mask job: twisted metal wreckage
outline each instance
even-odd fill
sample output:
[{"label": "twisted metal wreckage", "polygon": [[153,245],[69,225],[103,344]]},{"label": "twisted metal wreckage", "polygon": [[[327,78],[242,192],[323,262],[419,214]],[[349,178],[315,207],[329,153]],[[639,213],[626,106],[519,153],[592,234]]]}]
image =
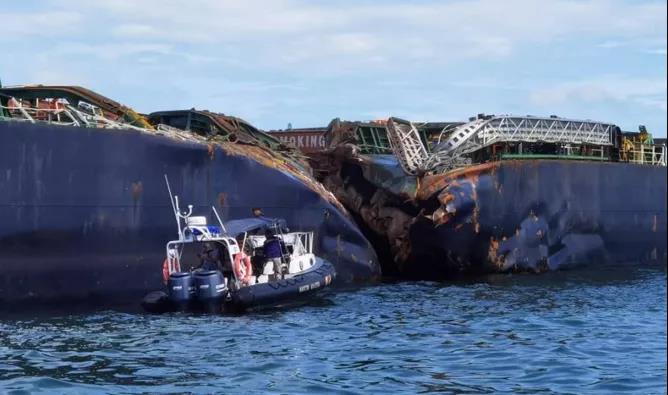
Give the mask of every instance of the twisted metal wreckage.
[{"label": "twisted metal wreckage", "polygon": [[548,117],[488,116],[481,114],[467,122],[445,123],[413,123],[396,118],[368,123],[333,120],[325,133],[327,149],[313,156],[312,163],[320,179],[358,218],[378,248],[384,273],[419,278],[442,278],[461,273],[482,273],[512,271],[544,271],[586,263],[606,263],[666,261],[666,145],[655,144],[643,126],[640,133],[623,132],[613,124]]}]

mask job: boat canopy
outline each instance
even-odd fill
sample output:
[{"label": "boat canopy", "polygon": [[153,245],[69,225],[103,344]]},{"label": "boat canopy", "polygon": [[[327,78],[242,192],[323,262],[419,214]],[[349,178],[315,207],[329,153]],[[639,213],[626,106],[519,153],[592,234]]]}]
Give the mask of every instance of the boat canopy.
[{"label": "boat canopy", "polygon": [[288,232],[287,223],[284,219],[261,217],[254,218],[249,218],[227,221],[225,225],[227,232],[230,236],[235,237],[244,233],[263,233],[267,230],[272,230],[283,233]]}]

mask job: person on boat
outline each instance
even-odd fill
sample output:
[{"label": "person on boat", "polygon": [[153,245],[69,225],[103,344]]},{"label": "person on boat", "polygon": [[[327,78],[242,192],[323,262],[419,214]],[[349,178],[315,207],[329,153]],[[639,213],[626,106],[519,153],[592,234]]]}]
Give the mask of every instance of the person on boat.
[{"label": "person on boat", "polygon": [[267,261],[273,263],[274,271],[276,278],[282,277],[281,269],[283,252],[282,240],[280,240],[273,230],[267,229],[265,232],[266,239],[263,245],[263,254]]},{"label": "person on boat", "polygon": [[227,254],[225,254],[224,247],[217,243],[204,243],[203,250],[199,255],[201,262],[200,266],[197,268],[205,271],[212,270],[220,270],[225,277],[230,277],[232,273],[232,264]]}]

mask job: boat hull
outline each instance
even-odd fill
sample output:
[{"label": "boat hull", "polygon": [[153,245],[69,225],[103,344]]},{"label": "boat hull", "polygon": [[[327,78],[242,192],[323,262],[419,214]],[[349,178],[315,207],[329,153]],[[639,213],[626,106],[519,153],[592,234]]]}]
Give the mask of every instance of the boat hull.
[{"label": "boat hull", "polygon": [[248,217],[254,207],[262,208],[266,216],[286,218],[293,231],[306,230],[315,232],[314,252],[335,265],[341,282],[364,281],[377,278],[380,274],[377,259],[369,243],[336,200],[300,175],[268,162],[274,158],[265,152],[261,161],[223,144],[209,144],[129,130],[90,129],[3,121],[0,125],[0,291],[0,310],[28,304],[40,306],[74,304],[109,307],[135,305],[146,293],[162,286],[161,269],[166,241],[177,237],[176,224],[165,185],[164,175],[168,175],[173,193],[178,195],[183,206],[193,203],[195,212],[208,214],[213,204],[225,220]]},{"label": "boat hull", "polygon": [[187,301],[176,302],[170,299],[168,292],[162,291],[154,291],[145,296],[142,301],[142,306],[146,312],[159,314],[179,311],[197,313],[209,313],[213,314],[226,313],[242,313],[250,311],[289,306],[294,306],[308,301],[319,295],[323,290],[330,286],[336,278],[336,272],[332,264],[318,257],[312,268],[283,279],[244,287],[231,291],[224,297],[212,300],[201,301],[194,295]]},{"label": "boat hull", "polygon": [[332,283],[336,277],[336,272],[332,264],[320,258],[316,258],[316,262],[312,268],[304,272],[291,277],[273,282],[246,287],[240,289],[232,294],[232,299],[229,305],[230,309],[234,311],[239,311],[276,306],[283,304],[288,304],[311,297]]}]

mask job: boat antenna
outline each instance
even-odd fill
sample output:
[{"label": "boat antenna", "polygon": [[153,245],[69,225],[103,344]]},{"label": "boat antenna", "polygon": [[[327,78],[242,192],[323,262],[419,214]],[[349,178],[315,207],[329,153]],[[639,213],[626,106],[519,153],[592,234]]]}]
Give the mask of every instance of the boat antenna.
[{"label": "boat antenna", "polygon": [[212,209],[221,227],[221,228],[226,235],[227,233],[227,231],[217,211],[214,206],[211,206]]},{"label": "boat antenna", "polygon": [[173,196],[171,190],[167,175],[165,173],[164,176],[166,184],[170,198],[170,202],[172,206],[175,217],[177,223],[179,238],[181,238],[181,226],[179,217],[179,213],[175,202],[175,200],[179,198]]},{"label": "boat antenna", "polygon": [[245,246],[245,245],[247,238],[248,232],[244,232],[244,236],[241,248],[241,252],[243,253]]},{"label": "boat antenna", "polygon": [[[272,226],[277,234],[281,237],[279,238],[284,241],[284,235],[281,223],[281,219],[280,218],[273,220]],[[287,248],[286,246],[284,250],[283,244],[281,244],[281,251],[282,255],[287,253]]]}]

